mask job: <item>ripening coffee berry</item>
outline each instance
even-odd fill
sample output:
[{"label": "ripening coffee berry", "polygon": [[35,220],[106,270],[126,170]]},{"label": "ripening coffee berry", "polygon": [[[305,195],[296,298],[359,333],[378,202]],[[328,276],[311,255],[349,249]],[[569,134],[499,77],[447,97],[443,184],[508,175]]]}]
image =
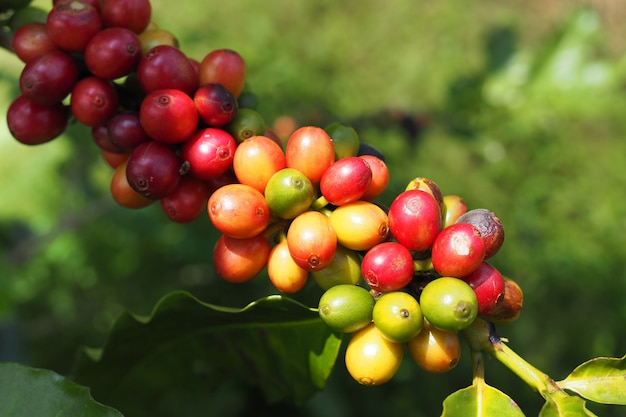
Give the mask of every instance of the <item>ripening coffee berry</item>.
[{"label": "ripening coffee berry", "polygon": [[158,45],[147,52],[141,59],[137,67],[137,75],[138,83],[146,94],[156,90],[165,89],[178,89],[192,97],[198,85],[195,69],[187,56],[181,50],[169,45]]},{"label": "ripening coffee berry", "polygon": [[361,268],[364,279],[373,290],[381,292],[389,292],[399,290],[407,285],[413,279],[413,258],[411,253],[405,246],[393,241],[378,244],[367,251],[363,257]]},{"label": "ripening coffee berry", "polygon": [[119,102],[117,93],[113,83],[109,80],[92,76],[88,76],[83,78],[74,85],[70,100],[70,106],[73,116],[84,125],[92,127],[106,123],[118,110],[118,106]]},{"label": "ripening coffee berry", "polygon": [[517,320],[523,307],[523,291],[517,282],[507,277],[503,277],[505,286],[503,299],[498,303],[494,310],[490,312],[487,318],[496,324],[507,324]]},{"label": "ripening coffee berry", "polygon": [[469,284],[474,290],[476,294],[478,303],[478,316],[484,317],[489,315],[498,305],[504,298],[505,285],[503,277],[497,269],[486,262],[482,262],[477,269],[468,275],[461,277],[461,279]]},{"label": "ripening coffee berry", "polygon": [[211,83],[217,83],[223,85],[236,99],[240,95],[244,87],[246,79],[246,65],[244,60],[236,51],[229,49],[217,49],[209,53],[201,60],[198,70],[198,84],[200,86]]},{"label": "ripening coffee berry", "polygon": [[414,337],[422,330],[423,324],[423,316],[419,304],[415,298],[408,293],[399,291],[394,291],[383,294],[377,299],[373,309],[372,315],[373,321],[376,326],[381,332],[385,338],[396,343],[403,343],[407,342]]},{"label": "ripening coffee berry", "polygon": [[302,268],[295,262],[291,256],[286,239],[282,239],[272,248],[267,261],[267,271],[270,281],[274,286],[278,290],[285,293],[294,293],[301,290],[306,284],[308,280],[308,271]]},{"label": "ripening coffee berry", "polygon": [[20,90],[24,96],[33,102],[42,105],[49,105],[59,103],[71,92],[79,77],[79,70],[78,65],[74,59],[67,53],[59,50],[53,50],[32,60],[25,65],[20,75],[19,84]]},{"label": "ripening coffee berry", "polygon": [[264,193],[267,204],[274,215],[283,219],[292,219],[309,209],[315,197],[315,190],[311,182],[304,174],[297,170],[292,168],[284,168],[273,174],[267,182]]},{"label": "ripening coffee berry", "polygon": [[480,234],[484,238],[486,248],[485,259],[492,257],[500,248],[504,240],[504,228],[499,218],[491,210],[480,208],[468,211],[457,219],[455,223],[467,223],[471,224],[477,228]]},{"label": "ripening coffee berry", "polygon": [[443,195],[438,185],[432,180],[428,178],[420,177],[416,177],[407,184],[405,190],[421,190],[426,192],[432,195],[435,199],[443,211]]},{"label": "ripening coffee berry", "polygon": [[240,283],[248,281],[257,276],[267,263],[268,258],[270,251],[270,244],[267,238],[261,235],[240,239],[222,235],[215,244],[213,252],[213,261],[215,269],[219,276],[229,282],[236,283]]},{"label": "ripening coffee berry", "polygon": [[467,205],[464,200],[460,196],[454,195],[445,195],[443,198],[443,211],[442,215],[443,219],[443,228],[445,228],[456,222],[459,217],[466,213],[468,209]]},{"label": "ripening coffee berry", "polygon": [[196,131],[198,123],[198,114],[193,99],[183,91],[176,89],[162,89],[153,91],[146,96],[143,100],[140,107],[139,114],[141,125],[147,134],[153,139],[157,141],[169,144],[176,144],[184,142],[192,136]]},{"label": "ripening coffee berry", "polygon": [[181,163],[179,158],[173,149],[166,145],[155,141],[151,141],[140,144],[132,151],[129,157],[126,173],[128,182],[135,191],[148,198],[155,200],[163,198],[171,192],[177,185],[180,179],[179,171]]},{"label": "ripening coffee berry", "polygon": [[298,170],[307,176],[311,182],[315,185],[319,184],[323,174],[335,161],[335,153],[331,139],[327,133],[321,128],[313,126],[306,126],[298,129],[289,137],[285,150],[285,154],[287,166]]},{"label": "ripening coffee berry", "polygon": [[359,200],[368,189],[372,179],[372,172],[365,160],[359,157],[346,157],[336,161],[325,170],[320,180],[320,190],[323,196],[332,204],[336,206],[344,205]]},{"label": "ripening coffee berry", "polygon": [[357,131],[352,127],[340,122],[335,122],[325,127],[325,130],[331,138],[335,151],[335,159],[338,160],[342,158],[356,156],[358,153],[360,141]]},{"label": "ripening coffee berry", "polygon": [[310,272],[323,269],[330,264],[336,251],[337,243],[337,237],[328,217],[324,214],[317,211],[307,211],[294,218],[287,232],[287,239],[290,253],[297,264],[304,269]]},{"label": "ripening coffee berry", "polygon": [[15,139],[21,143],[27,145],[36,145],[51,141],[63,133],[68,123],[70,115],[69,107],[59,103],[47,106],[38,104],[31,101],[22,95],[20,95],[10,104],[7,113],[7,124],[10,132]]},{"label": "ripening coffee berry", "polygon": [[312,277],[321,289],[327,290],[333,286],[343,284],[357,285],[361,279],[361,258],[357,252],[337,244],[335,254],[329,265],[324,269],[311,272]]},{"label": "ripening coffee berry", "polygon": [[442,221],[440,205],[433,195],[425,191],[415,189],[402,192],[394,199],[389,209],[389,229],[391,233],[397,241],[405,246],[410,250],[419,252],[424,251],[430,248],[441,230]]},{"label": "ripening coffee berry", "polygon": [[102,0],[100,6],[100,11],[104,27],[121,27],[129,29],[136,33],[141,33],[147,28],[150,22],[152,12],[151,5],[149,0]]},{"label": "ripening coffee berry", "polygon": [[485,244],[477,229],[473,225],[465,223],[455,223],[442,230],[438,235],[433,243],[431,255],[433,266],[437,273],[443,276],[461,277],[469,274],[475,270],[483,261],[485,257]]},{"label": "ripening coffee berry", "polygon": [[365,201],[357,201],[338,207],[331,212],[330,219],[333,227],[336,232],[338,241],[340,244],[350,249],[358,251],[365,251],[380,243],[386,241],[389,235],[388,217],[385,211],[380,207],[373,203]]},{"label": "ripening coffee berry", "polygon": [[58,2],[49,12],[47,18],[47,27],[48,33],[53,42],[61,49],[69,52],[82,53],[85,49],[90,39],[102,29],[102,21],[98,9],[90,4],[85,2],[77,1],[66,1],[64,2]]},{"label": "ripening coffee berry", "polygon": [[373,323],[354,333],[351,338],[348,344],[345,355],[345,361],[346,367],[350,375],[359,383],[363,385],[379,385],[388,381],[395,375],[401,364],[404,352],[404,345],[392,342],[385,338],[377,327]]},{"label": "ripening coffee berry", "polygon": [[334,331],[342,333],[352,333],[361,329],[367,326],[371,323],[375,302],[373,297],[368,290],[357,285],[341,284],[332,287],[325,291],[320,298],[318,306],[320,318]]},{"label": "ripening coffee berry", "polygon": [[452,277],[441,277],[429,282],[423,289],[419,301],[423,315],[432,325],[441,329],[452,331],[458,331],[467,327],[473,323],[477,316],[478,312],[478,304],[476,295],[471,287],[465,282],[460,279]]},{"label": "ripening coffee berry", "polygon": [[84,51],[84,60],[87,67],[92,74],[98,77],[113,80],[127,75],[131,72],[135,70],[141,58],[141,45],[137,34],[129,29],[118,27],[112,27],[100,31],[91,38]]},{"label": "ripening coffee berry", "polygon": [[457,332],[440,329],[431,325],[425,319],[423,328],[421,332],[407,343],[407,348],[412,358],[420,368],[430,373],[438,374],[447,372],[454,368],[458,364],[461,354],[461,350],[460,339]]},{"label": "ripening coffee berry", "polygon": [[188,173],[202,180],[207,181],[220,177],[232,167],[235,152],[237,147],[234,138],[227,132],[219,128],[209,127],[198,131],[189,139],[183,143],[181,150],[181,157],[184,162],[188,163]]},{"label": "ripening coffee berry", "polygon": [[240,239],[250,238],[258,235],[265,230],[270,220],[270,211],[266,203],[262,193],[250,186],[243,184],[228,184],[214,191],[209,198],[207,208],[209,218],[218,231],[230,237]]},{"label": "ripening coffee berry", "polygon": [[238,106],[236,98],[221,84],[214,83],[210,83],[201,86],[194,92],[193,100],[195,104],[201,120],[210,126],[224,126],[231,122],[236,115]]}]

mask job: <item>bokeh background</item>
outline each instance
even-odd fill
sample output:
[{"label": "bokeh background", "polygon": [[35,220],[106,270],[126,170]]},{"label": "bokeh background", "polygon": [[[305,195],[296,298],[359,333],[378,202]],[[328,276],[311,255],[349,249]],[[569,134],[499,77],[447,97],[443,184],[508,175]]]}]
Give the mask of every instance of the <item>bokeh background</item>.
[{"label": "bokeh background", "polygon": [[[291,116],[301,125],[324,126],[337,120],[355,126],[362,140],[385,152],[392,180],[380,202],[388,204],[414,176],[428,177],[438,183],[444,194],[460,194],[471,208],[487,207],[501,217],[506,233],[505,245],[491,261],[506,275],[518,281],[525,293],[524,311],[517,323],[497,329],[518,353],[556,379],[564,378],[577,364],[596,356],[623,356],[626,352],[626,115],[625,4],[619,0],[589,1],[437,1],[380,0],[340,1],[241,0],[229,2],[180,0],[175,3],[153,0],[154,21],[177,36],[184,51],[198,60],[215,48],[235,48],[248,62],[248,89],[257,95],[258,109],[270,125],[282,116]],[[156,301],[169,291],[183,289],[210,303],[239,307],[273,291],[265,276],[239,286],[223,283],[212,270],[211,249],[218,236],[205,216],[186,226],[169,222],[158,205],[135,211],[118,207],[109,196],[110,173],[85,127],[72,126],[63,137],[39,147],[25,147],[11,138],[4,117],[0,121],[0,360],[17,361],[67,374],[79,346],[101,346],[112,321],[124,310],[147,315]],[[444,396],[471,383],[471,367],[467,350],[463,362],[447,375],[428,375],[407,361],[391,383],[376,388],[360,387],[348,377],[341,356],[326,388],[300,408],[289,404],[267,405],[258,397],[245,398],[263,416],[287,409],[292,415],[333,417],[375,414],[423,416],[439,415]],[[539,397],[496,361],[486,361],[486,380],[514,398],[528,415],[536,415],[542,403]],[[3,49],[0,53],[0,113],[5,114],[11,99],[18,94],[17,81],[23,63]],[[211,407],[222,415],[240,415],[233,398],[222,394]],[[590,409],[603,416],[620,416],[624,409],[590,404]],[[312,282],[297,298],[309,303],[319,291]],[[33,2],[47,9],[49,1]]]}]

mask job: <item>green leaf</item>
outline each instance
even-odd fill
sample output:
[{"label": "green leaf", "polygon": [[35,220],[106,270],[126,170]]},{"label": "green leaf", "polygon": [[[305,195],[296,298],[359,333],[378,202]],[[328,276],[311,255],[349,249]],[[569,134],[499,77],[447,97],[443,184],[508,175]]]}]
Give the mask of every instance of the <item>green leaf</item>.
[{"label": "green leaf", "polygon": [[607,404],[626,405],[626,356],[619,358],[608,358],[604,357],[592,359],[580,365],[565,379],[556,383],[562,388],[572,391],[585,398],[595,402]]},{"label": "green leaf", "polygon": [[596,415],[587,409],[585,400],[577,396],[568,396],[566,395],[557,397],[553,396],[549,397],[539,413],[539,417],[597,417]]},{"label": "green leaf", "polygon": [[121,413],[97,402],[90,396],[88,388],[77,384],[49,370],[38,369],[15,363],[0,363],[0,417],[47,417],[70,416],[93,417],[122,417]]},{"label": "green leaf", "polygon": [[443,402],[443,412],[441,417],[472,417],[477,416],[488,417],[492,416],[507,417],[524,417],[524,414],[514,400],[499,390],[488,385],[481,379],[476,382],[471,386],[459,390],[449,395]]},{"label": "green leaf", "polygon": [[[84,349],[79,356],[75,374],[76,380],[91,387],[94,397],[121,410],[129,415],[151,415],[150,410],[164,407],[163,402],[178,404],[205,400],[212,395],[221,395],[215,390],[235,379],[261,391],[268,403],[289,398],[300,404],[325,385],[335,363],[341,343],[341,336],[332,332],[320,319],[317,311],[286,297],[275,295],[258,300],[241,309],[222,307],[204,303],[185,292],[175,292],[164,297],[156,306],[150,317],[136,317],[126,312],[117,319],[102,350]],[[181,415],[175,406],[176,414]]]}]

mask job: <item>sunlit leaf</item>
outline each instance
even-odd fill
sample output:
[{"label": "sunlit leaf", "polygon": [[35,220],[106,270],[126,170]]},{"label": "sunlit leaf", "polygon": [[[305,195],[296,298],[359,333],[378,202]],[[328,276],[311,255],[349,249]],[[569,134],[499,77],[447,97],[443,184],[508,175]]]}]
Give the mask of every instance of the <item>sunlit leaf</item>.
[{"label": "sunlit leaf", "polygon": [[608,404],[626,405],[626,356],[619,358],[607,358],[605,357],[592,359],[580,365],[567,378],[557,383],[561,388],[570,390],[591,401]]},{"label": "sunlit leaf", "polygon": [[585,400],[577,396],[564,396],[562,397],[549,397],[539,413],[539,417],[595,417],[596,415],[587,409]]},{"label": "sunlit leaf", "polygon": [[505,417],[523,417],[524,414],[519,407],[516,402],[507,395],[499,390],[486,384],[484,380],[480,380],[473,385],[457,391],[449,395],[443,402],[443,412],[441,417],[488,417],[492,416]]},{"label": "sunlit leaf", "polygon": [[331,332],[320,319],[316,311],[286,297],[275,295],[258,300],[241,309],[228,308],[206,304],[184,292],[177,292],[168,295],[158,303],[150,317],[137,317],[125,313],[116,321],[102,350],[84,350],[79,357],[75,376],[76,380],[91,387],[94,397],[134,416],[152,415],[150,410],[159,408],[166,392],[169,407],[174,402],[204,401],[216,392],[219,386],[235,379],[261,391],[269,403],[287,398],[302,402],[324,386],[335,362],[341,343],[341,337]]},{"label": "sunlit leaf", "polygon": [[97,402],[91,397],[88,388],[77,384],[49,370],[38,369],[15,363],[0,363],[0,417],[47,417],[70,416],[93,417],[122,417],[121,413]]}]

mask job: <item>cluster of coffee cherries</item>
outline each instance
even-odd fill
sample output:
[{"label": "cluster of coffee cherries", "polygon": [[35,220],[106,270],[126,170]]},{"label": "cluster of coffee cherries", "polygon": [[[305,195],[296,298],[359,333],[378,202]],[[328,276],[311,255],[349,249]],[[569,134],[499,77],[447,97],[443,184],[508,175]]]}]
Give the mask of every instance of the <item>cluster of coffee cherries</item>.
[{"label": "cluster of coffee cherries", "polygon": [[175,37],[152,22],[149,0],[57,0],[42,22],[28,22],[14,31],[13,50],[25,64],[19,79],[20,95],[10,105],[7,115],[9,130],[19,142],[29,145],[43,144],[59,136],[72,119],[90,128],[93,140],[113,169],[110,192],[117,203],[128,208],[143,208],[157,201],[172,221],[190,222],[205,212],[220,235],[213,249],[213,264],[218,275],[232,283],[246,282],[266,271],[273,286],[283,293],[299,292],[311,277],[323,291],[318,305],[320,317],[333,331],[352,334],[345,356],[348,371],[359,383],[373,385],[389,381],[400,365],[405,345],[418,365],[430,372],[444,372],[456,366],[460,353],[458,333],[479,317],[504,323],[516,319],[523,303],[520,287],[486,261],[498,251],[504,239],[503,225],[493,212],[486,209],[469,210],[461,197],[443,194],[435,182],[425,177],[414,178],[387,208],[376,201],[389,184],[389,173],[382,153],[362,142],[354,128],[338,122],[323,127],[313,126],[295,127],[282,137],[267,128],[262,116],[247,103],[245,62],[236,51],[217,48],[198,61],[182,52]]},{"label": "cluster of coffee cherries", "polygon": [[64,132],[69,123],[77,122],[90,128],[92,138],[113,170],[110,188],[114,199],[125,208],[142,208],[159,200],[166,215],[175,222],[190,222],[204,212],[210,192],[224,183],[234,181],[230,168],[237,143],[247,137],[265,133],[265,122],[259,113],[243,104],[251,94],[243,91],[246,80],[246,64],[238,53],[229,49],[215,49],[199,60],[186,56],[174,35],[151,21],[151,6],[148,0],[58,0],[45,15],[45,21],[31,21],[20,26],[13,34],[12,46],[15,53],[25,64],[19,78],[20,95],[10,104],[7,114],[8,127],[15,139],[24,144],[35,145],[51,141]]},{"label": "cluster of coffee cherries", "polygon": [[519,316],[523,302],[523,293],[515,281],[502,275],[488,260],[497,253],[504,240],[504,229],[498,217],[490,210],[481,208],[470,210],[460,196],[443,194],[437,185],[429,178],[415,178],[393,201],[387,210],[388,238],[360,253],[360,274],[366,286],[343,283],[327,288],[319,300],[319,315],[334,331],[352,334],[345,355],[346,367],[353,378],[363,385],[376,385],[389,381],[398,370],[406,349],[419,367],[431,373],[442,373],[453,369],[459,361],[461,351],[459,332],[471,325],[478,317],[498,323],[509,323]]}]

